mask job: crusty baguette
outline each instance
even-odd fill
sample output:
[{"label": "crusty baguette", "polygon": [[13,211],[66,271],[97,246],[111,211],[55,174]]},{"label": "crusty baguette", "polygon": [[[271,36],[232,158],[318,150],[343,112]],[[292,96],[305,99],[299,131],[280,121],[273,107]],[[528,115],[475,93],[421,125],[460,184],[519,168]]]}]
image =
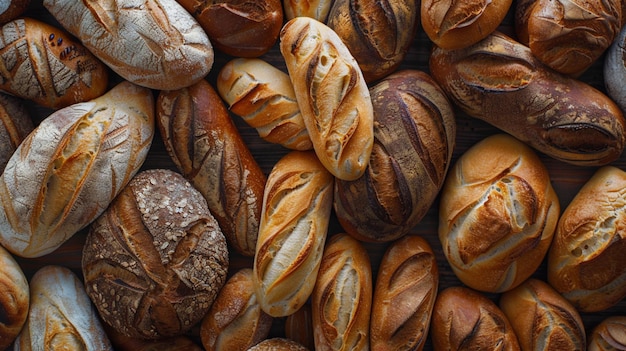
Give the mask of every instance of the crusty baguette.
[{"label": "crusty baguette", "polygon": [[336,178],[347,180],[355,180],[363,174],[368,163],[373,144],[373,109],[369,91],[358,64],[338,35],[326,25],[311,18],[297,17],[285,23],[281,32],[280,51],[286,63],[289,74],[304,121],[312,141],[314,150],[322,163]]}]

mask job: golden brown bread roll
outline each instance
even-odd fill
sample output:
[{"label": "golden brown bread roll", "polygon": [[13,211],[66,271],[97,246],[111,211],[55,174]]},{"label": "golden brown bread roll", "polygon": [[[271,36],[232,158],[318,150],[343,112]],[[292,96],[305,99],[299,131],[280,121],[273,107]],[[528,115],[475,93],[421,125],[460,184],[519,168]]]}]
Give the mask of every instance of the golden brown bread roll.
[{"label": "golden brown bread roll", "polygon": [[43,120],[20,145],[6,166],[0,180],[0,241],[10,252],[23,257],[38,257],[50,253],[98,217],[141,167],[151,146],[154,133],[154,99],[151,90],[123,81],[103,95],[90,101],[72,105],[54,112]]},{"label": "golden brown bread roll", "polygon": [[611,316],[607,317],[594,327],[588,335],[588,340],[587,351],[611,351],[626,350],[626,316],[621,315],[619,316]]},{"label": "golden brown bread roll", "polygon": [[526,351],[557,350],[575,350],[584,351],[586,347],[586,336],[583,323],[579,314],[574,307],[548,284],[539,279],[531,278],[512,290],[503,293],[500,297],[499,306],[508,318],[517,337],[522,350]]},{"label": "golden brown bread roll", "polygon": [[279,144],[289,149],[300,150],[309,150],[313,147],[300,111],[289,75],[262,59],[256,58],[236,58],[226,63],[220,71],[217,78],[216,87],[220,95],[229,106],[231,112],[243,118],[246,123],[257,130],[260,137],[269,142]]},{"label": "golden brown bread roll", "polygon": [[418,1],[408,0],[360,1],[356,4],[350,0],[334,0],[327,18],[327,25],[336,32],[346,45],[360,67],[366,82],[370,83],[386,76],[396,70],[403,60],[415,36],[419,23],[419,17],[420,6]]},{"label": "golden brown bread roll", "polygon": [[456,350],[460,351],[467,350],[490,350],[497,346],[497,350],[520,350],[520,346],[508,317],[503,312],[495,303],[484,294],[463,286],[451,286],[439,292],[435,302],[431,323],[431,339],[434,350]]},{"label": "golden brown bread roll", "polygon": [[515,30],[521,43],[529,47],[534,56],[549,67],[561,73],[572,76],[579,76],[591,66],[605,51],[611,44],[619,32],[622,24],[622,0],[599,1],[581,0],[519,0],[516,5],[514,17]]},{"label": "golden brown bread roll", "polygon": [[373,288],[372,281],[372,269],[368,253],[362,243],[345,233],[338,233],[329,238],[325,248],[317,280],[311,297],[315,350],[320,351],[334,350],[338,351],[357,350],[369,350],[370,344],[369,330]]},{"label": "golden brown bread roll", "polygon": [[505,18],[512,4],[512,0],[463,0],[449,1],[421,0],[420,20],[423,30],[436,46],[446,49],[460,49],[476,43],[495,31]]},{"label": "golden brown bread roll", "polygon": [[474,145],[459,157],[449,173],[441,193],[439,212],[439,238],[446,258],[457,277],[469,287],[486,292],[502,292],[513,288],[523,282],[535,272],[548,251],[557,223],[560,211],[559,201],[550,181],[550,175],[537,154],[525,144],[506,134],[496,134],[486,138]]},{"label": "golden brown bread roll", "polygon": [[87,295],[83,284],[75,273],[66,267],[54,265],[45,265],[37,270],[30,280],[30,307],[27,320],[21,332],[15,341],[14,349],[27,351],[44,350],[93,350],[112,351],[113,349],[95,308]]},{"label": "golden brown bread roll", "polygon": [[311,304],[307,302],[299,309],[285,318],[285,322],[284,331],[287,338],[295,341],[301,344],[310,350],[315,350],[312,321],[312,313]]},{"label": "golden brown bread roll", "polygon": [[0,66],[2,66],[2,75],[0,79],[0,90],[24,99],[30,100],[44,107],[54,109],[62,108],[75,103],[91,100],[105,93],[108,88],[109,69],[81,43],[64,30],[34,18],[22,17],[4,24],[0,30],[0,45],[4,53],[0,58]]},{"label": "golden brown bread roll", "polygon": [[265,339],[269,334],[273,319],[261,309],[259,302],[254,291],[253,280],[253,270],[249,268],[242,268],[235,272],[225,283],[208,312],[202,320],[200,327],[200,335],[203,347],[208,351],[218,351],[222,350],[237,351],[243,351]]},{"label": "golden brown bread roll", "polygon": [[208,203],[211,213],[217,220],[230,246],[238,252],[246,256],[253,256],[256,247],[263,195],[266,177],[245,143],[218,94],[206,80],[201,80],[191,86],[183,89],[160,92],[157,99],[157,124],[166,149],[179,170],[203,195]]},{"label": "golden brown bread roll", "polygon": [[329,12],[333,2],[333,0],[283,0],[283,7],[286,20],[290,20],[296,17],[310,17],[319,21],[325,24]]},{"label": "golden brown bread roll", "polygon": [[435,255],[427,241],[421,237],[412,235],[407,235],[395,241],[386,249],[379,266],[374,290],[370,323],[370,338],[371,348],[378,351],[395,350],[419,350],[423,348],[428,335],[433,308],[437,294],[439,279],[438,269]]},{"label": "golden brown bread roll", "polygon": [[623,113],[608,96],[584,82],[555,73],[539,62],[527,47],[503,34],[496,32],[478,43],[464,49],[454,50],[433,49],[429,62],[431,74],[457,106],[470,116],[484,121],[516,137],[542,153],[562,161],[577,165],[596,166],[607,164],[619,158],[626,144],[625,123]]},{"label": "golden brown bread roll", "polygon": [[374,143],[368,167],[364,175],[353,181],[336,180],[334,195],[334,208],[339,222],[344,230],[359,240],[373,242],[388,242],[403,236],[423,218],[435,200],[442,186],[451,160],[456,138],[456,127],[453,107],[435,81],[425,72],[414,70],[401,70],[386,77],[370,89],[374,112]]},{"label": "golden brown bread roll", "polygon": [[332,193],[334,178],[319,161],[312,151],[291,151],[282,157],[273,167],[268,177],[263,200],[263,205],[257,245],[253,265],[255,290],[263,310],[271,316],[282,317],[294,313],[306,302],[313,290],[323,253],[332,207]]},{"label": "golden brown bread roll", "polygon": [[29,312],[30,298],[29,283],[20,265],[15,259],[7,250],[0,246],[0,311],[2,311],[2,319],[0,322],[0,350],[7,350],[16,338],[22,329],[26,321]]},{"label": "golden brown bread roll", "polygon": [[338,35],[332,29],[320,22],[308,17],[297,17],[287,22],[281,31],[280,51],[286,63],[289,74],[304,121],[312,141],[314,150],[322,163],[335,177],[345,180],[355,180],[363,174],[368,163],[373,143],[373,109],[369,91],[358,64]]},{"label": "golden brown bread roll", "polygon": [[308,349],[295,341],[288,339],[280,337],[276,337],[264,340],[257,344],[246,350],[248,351],[308,351]]},{"label": "golden brown bread roll", "polygon": [[[612,44],[607,51],[603,64],[603,72],[604,84],[606,89],[607,95],[613,99],[622,111],[626,113],[626,87],[624,83],[626,80],[626,26],[624,26],[618,34]],[[626,0],[622,2],[626,5]],[[626,18],[626,13],[624,13],[624,17]]]},{"label": "golden brown bread roll", "polygon": [[105,64],[125,80],[138,85],[158,90],[173,90],[189,86],[206,76],[212,67],[214,58],[213,48],[207,35],[194,18],[176,0],[155,0],[96,2],[85,0],[44,0],[43,5],[59,23]]},{"label": "golden brown bread roll", "polygon": [[10,158],[21,143],[34,128],[33,120],[23,100],[8,94],[0,93],[0,173],[3,171],[5,166]]},{"label": "golden brown bread roll", "polygon": [[120,193],[103,214],[91,225],[84,245],[81,264],[87,293],[94,303],[104,321],[122,334],[136,338],[155,339],[182,335],[205,316],[225,282],[229,264],[229,256],[226,241],[201,194],[181,174],[165,169],[149,169],[138,173]]},{"label": "golden brown bread roll", "polygon": [[626,186],[626,172],[614,166],[604,166],[596,171],[573,198],[561,215],[556,230],[548,255],[547,276],[548,282],[581,312],[594,312],[606,309],[620,302],[626,295],[626,234],[622,229],[626,222],[626,207],[623,191]]}]

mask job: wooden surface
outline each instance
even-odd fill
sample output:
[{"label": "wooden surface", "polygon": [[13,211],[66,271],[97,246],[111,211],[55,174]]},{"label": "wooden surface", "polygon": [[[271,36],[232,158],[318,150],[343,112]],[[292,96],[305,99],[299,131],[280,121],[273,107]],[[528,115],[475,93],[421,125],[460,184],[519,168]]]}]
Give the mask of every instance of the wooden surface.
[{"label": "wooden surface", "polygon": [[[563,163],[540,154],[542,160],[548,169],[563,210],[597,168],[575,166]],[[56,251],[41,258],[29,259],[17,258],[28,278],[43,265],[56,264],[66,266],[81,276],[80,263],[82,245],[86,236],[84,231],[77,234]],[[425,217],[410,233],[422,236],[429,242],[436,254],[440,273],[440,290],[450,286],[462,285],[450,269],[444,257],[437,237],[438,199]],[[280,146],[267,143],[258,137],[256,131],[247,126],[239,117],[232,115],[245,141],[265,173],[269,173],[274,163],[288,151]],[[457,134],[453,162],[467,149],[485,137],[500,131],[482,122],[467,116],[457,110]],[[418,31],[416,38],[400,69],[416,69],[428,72],[428,57],[431,46],[430,42],[422,31]],[[157,133],[143,169],[161,168],[176,169],[165,150],[159,134]],[[585,313],[581,315],[588,331],[605,318],[612,315],[626,315],[626,299],[611,309],[596,313]],[[602,58],[579,79],[603,91]],[[374,275],[387,244],[365,244],[371,259]],[[207,79],[215,87],[215,78],[221,67],[232,58],[216,51],[215,64]],[[31,9],[25,14],[54,22],[42,7],[41,0],[32,0]],[[251,258],[231,254],[230,273],[244,267],[251,267]],[[276,45],[269,53],[261,57],[286,72],[284,63]],[[30,106],[36,123],[53,111]],[[276,319],[272,331],[272,336],[282,336],[284,319]],[[513,36],[510,14],[499,29],[504,32]],[[336,220],[332,218],[328,235],[342,231]],[[545,280],[545,261],[533,276]],[[611,165],[626,169],[626,154]],[[498,295],[489,295],[496,302]],[[428,341],[425,350],[432,349]]]}]

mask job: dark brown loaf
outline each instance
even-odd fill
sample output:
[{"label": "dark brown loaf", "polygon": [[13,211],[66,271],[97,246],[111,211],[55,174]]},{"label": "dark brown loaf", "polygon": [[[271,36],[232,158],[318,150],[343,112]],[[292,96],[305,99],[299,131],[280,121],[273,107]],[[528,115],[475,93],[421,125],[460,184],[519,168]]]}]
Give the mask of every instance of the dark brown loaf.
[{"label": "dark brown loaf", "polygon": [[46,117],[20,145],[8,163],[0,179],[0,240],[7,249],[18,256],[37,257],[49,254],[98,217],[136,173],[143,164],[151,146],[154,133],[154,99],[151,90],[123,81],[103,95],[91,101],[75,104],[56,111]]},{"label": "dark brown loaf", "polygon": [[369,331],[373,288],[372,281],[372,269],[368,253],[362,243],[345,233],[338,233],[329,238],[325,248],[317,280],[311,298],[315,351],[346,350],[364,351],[370,348]]},{"label": "dark brown loaf", "polygon": [[334,208],[342,228],[357,239],[372,242],[388,242],[403,236],[425,216],[442,187],[455,144],[456,130],[454,111],[445,94],[427,73],[415,70],[402,70],[387,76],[370,89],[374,112],[374,143],[368,167],[363,176],[353,181],[336,180],[335,185]]},{"label": "dark brown loaf", "polygon": [[437,294],[439,279],[439,274],[435,255],[427,241],[420,236],[408,235],[391,244],[386,250],[379,267],[374,290],[370,323],[370,337],[371,349],[379,351],[405,350],[419,350],[423,348],[428,335],[433,308]]},{"label": "dark brown loaf", "polygon": [[537,351],[560,350],[584,351],[586,347],[586,333],[580,315],[573,306],[548,284],[541,280],[531,278],[516,288],[501,294],[499,306],[508,318],[517,337],[522,350],[533,350]]},{"label": "dark brown loaf", "polygon": [[588,340],[587,351],[611,351],[626,350],[626,316],[622,315],[618,316],[611,316],[607,317],[594,327],[588,335]]},{"label": "dark brown loaf", "polygon": [[0,93],[0,174],[3,171],[5,166],[10,158],[21,143],[34,128],[33,121],[24,101],[11,95]]},{"label": "dark brown loaf", "polygon": [[560,217],[548,257],[547,274],[548,282],[553,287],[581,312],[595,312],[604,310],[616,304],[626,297],[626,235],[623,229],[626,224],[626,208],[623,191],[626,187],[626,172],[614,166],[604,166],[596,171],[573,198]]},{"label": "dark brown loaf", "polygon": [[501,292],[512,289],[531,276],[538,268],[547,253],[558,221],[560,210],[559,200],[552,186],[549,173],[539,157],[532,149],[518,140],[506,134],[496,134],[486,138],[474,145],[459,157],[449,173],[441,193],[439,208],[439,238],[446,258],[456,276],[469,287],[486,292]]},{"label": "dark brown loaf", "polygon": [[434,350],[456,350],[460,351],[481,350],[492,350],[496,344],[499,350],[519,351],[520,347],[514,331],[508,318],[498,306],[484,294],[468,288],[460,286],[451,286],[439,292],[434,307],[431,322],[431,338]]},{"label": "dark brown loaf", "polygon": [[203,319],[200,326],[200,336],[205,350],[210,351],[228,350],[233,351],[243,351],[265,339],[269,334],[273,319],[261,309],[259,302],[254,291],[253,280],[253,272],[251,268],[242,268],[234,273],[225,283],[208,312]]},{"label": "dark brown loaf", "polygon": [[519,0],[516,4],[514,22],[516,32],[521,43],[529,47],[534,56],[546,65],[561,73],[572,76],[578,76],[588,69],[601,56],[614,40],[620,30],[622,22],[622,0],[599,1],[579,0]]},{"label": "dark brown loaf", "polygon": [[26,321],[29,312],[30,298],[30,290],[29,283],[20,265],[7,250],[0,246],[0,311],[2,311],[2,320],[0,323],[0,350],[7,350],[22,329]]},{"label": "dark brown loaf", "polygon": [[77,40],[64,30],[36,19],[25,17],[16,19],[3,25],[0,31],[0,44],[3,53],[0,59],[2,70],[0,77],[0,89],[15,96],[32,101],[44,107],[56,109],[68,106],[75,103],[91,100],[105,93],[108,88],[109,71],[107,67]]},{"label": "dark brown loaf", "polygon": [[86,290],[105,322],[124,335],[138,338],[153,339],[182,335],[204,317],[225,282],[229,264],[229,258],[226,241],[201,194],[178,173],[164,169],[149,169],[137,174],[102,215],[91,225],[83,248],[82,267]]},{"label": "dark brown loaf", "polygon": [[327,25],[336,32],[346,45],[356,60],[367,82],[373,82],[395,71],[404,58],[416,34],[419,22],[419,1],[409,0],[360,1],[356,2],[349,0],[334,0],[327,19]]},{"label": "dark brown loaf", "polygon": [[453,50],[433,49],[429,62],[431,74],[458,107],[471,116],[484,121],[518,138],[544,154],[575,165],[596,166],[607,164],[619,158],[626,143],[624,115],[617,105],[605,94],[585,83],[556,73],[540,63],[526,46],[500,33],[494,33],[482,41],[465,49]]},{"label": "dark brown loaf", "polygon": [[208,203],[211,213],[217,220],[230,246],[238,252],[246,256],[253,256],[256,246],[266,177],[245,143],[219,95],[206,80],[202,80],[189,87],[170,91],[161,91],[157,99],[157,124],[166,149],[179,170],[203,195]]}]

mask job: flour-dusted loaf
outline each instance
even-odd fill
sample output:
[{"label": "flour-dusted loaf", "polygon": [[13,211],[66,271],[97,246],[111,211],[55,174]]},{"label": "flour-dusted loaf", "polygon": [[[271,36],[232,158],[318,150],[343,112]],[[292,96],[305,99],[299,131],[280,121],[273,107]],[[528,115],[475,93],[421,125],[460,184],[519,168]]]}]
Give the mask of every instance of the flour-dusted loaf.
[{"label": "flour-dusted loaf", "polygon": [[203,319],[200,326],[200,335],[203,347],[207,351],[218,351],[222,350],[237,351],[244,351],[260,342],[268,337],[274,319],[262,310],[254,290],[253,281],[253,272],[251,268],[246,267],[238,270],[227,280],[210,309]]},{"label": "flour-dusted loaf", "polygon": [[87,293],[94,303],[104,321],[120,333],[136,338],[155,339],[182,335],[203,319],[225,282],[229,265],[229,254],[225,238],[201,194],[179,173],[165,169],[149,169],[138,173],[120,193],[103,214],[91,225],[84,245],[81,264]]},{"label": "flour-dusted loaf", "polygon": [[370,345],[373,350],[386,351],[406,349],[411,350],[421,350],[424,346],[429,333],[430,323],[433,309],[438,290],[439,278],[439,272],[434,252],[426,240],[419,236],[407,235],[391,243],[385,252],[378,268],[372,304],[372,311],[370,321]]},{"label": "flour-dusted loaf", "polygon": [[[604,84],[606,89],[607,95],[613,99],[624,113],[626,113],[626,87],[624,83],[626,80],[626,26],[624,26],[618,34],[606,53],[603,64],[603,72]],[[622,3],[626,4],[626,0]]]},{"label": "flour-dusted loaf", "polygon": [[587,335],[587,339],[588,343],[587,347],[587,351],[609,351],[626,350],[626,315],[617,315],[615,316],[609,316],[600,321]]},{"label": "flour-dusted loaf", "polygon": [[363,175],[368,164],[373,144],[373,108],[368,88],[360,68],[352,55],[337,33],[321,22],[307,17],[297,17],[287,22],[283,27],[280,37],[280,51],[286,63],[289,74],[301,112],[315,151],[322,164],[337,178],[345,180],[353,180]]},{"label": "flour-dusted loaf", "polygon": [[498,350],[516,351],[533,349],[521,349],[509,319],[497,305],[484,294],[464,286],[451,286],[440,291],[436,299],[431,320],[431,339],[434,350],[457,350],[461,351],[480,350],[492,350],[496,344]]},{"label": "flour-dusted loaf", "polygon": [[597,170],[583,186],[561,214],[548,256],[547,275],[548,282],[553,287],[581,312],[595,312],[604,310],[616,304],[626,297],[626,234],[623,229],[626,224],[626,172],[614,166],[604,166]]},{"label": "flour-dusted loaf", "polygon": [[47,117],[26,137],[7,164],[0,178],[0,243],[17,256],[36,257],[49,254],[99,216],[139,169],[145,160],[154,135],[154,100],[151,90],[127,82],[121,82],[103,95],[91,101],[74,104],[54,112]]},{"label": "flour-dusted loaf", "polygon": [[57,109],[76,103],[90,100],[104,94],[108,88],[109,69],[81,43],[64,30],[37,19],[28,17],[20,17],[3,25],[0,29],[0,65],[2,69],[0,75],[0,90],[21,98],[30,100],[46,108]]},{"label": "flour-dusted loaf", "polygon": [[284,15],[287,21],[297,17],[310,17],[326,24],[327,17],[334,0],[283,0]]},{"label": "flour-dusted loaf", "polygon": [[463,283],[474,289],[487,292],[501,292],[509,290],[523,282],[536,271],[549,249],[560,213],[560,205],[548,172],[538,155],[531,148],[507,134],[495,134],[480,141],[462,154],[450,170],[441,193],[439,208],[439,238],[446,258],[452,270]]},{"label": "flour-dusted loaf", "polygon": [[400,66],[412,43],[419,25],[420,2],[412,0],[390,0],[378,1],[370,0],[355,2],[351,0],[334,0],[327,18],[326,24],[340,37],[356,60],[366,81],[370,83],[382,78],[393,72]]},{"label": "flour-dusted loaf", "polygon": [[362,243],[346,233],[338,233],[329,238],[325,248],[317,280],[311,298],[315,351],[365,351],[370,349],[370,338],[369,334],[373,287],[372,269],[369,255]]},{"label": "flour-dusted loaf", "polygon": [[320,162],[313,151],[297,151],[293,150],[279,159],[270,172],[264,194],[262,214],[257,245],[253,265],[255,290],[263,310],[270,315],[276,317],[288,316],[298,310],[309,299],[316,281],[325,243],[331,215],[334,178]]},{"label": "flour-dusted loaf", "polygon": [[157,100],[157,125],[167,151],[182,174],[203,194],[213,215],[217,220],[231,247],[238,252],[247,256],[253,256],[256,248],[266,176],[252,155],[234,123],[219,95],[207,80],[201,80],[189,87],[168,91],[160,91]]},{"label": "flour-dusted loaf", "polygon": [[586,350],[586,334],[580,314],[568,301],[547,283],[535,278],[531,278],[514,289],[506,292],[500,296],[499,305],[502,310],[509,320],[518,340],[522,350],[546,351],[551,350],[575,350],[582,351]]},{"label": "flour-dusted loaf", "polygon": [[195,19],[175,0],[116,0],[110,1],[68,0],[44,0],[43,5],[63,27],[77,38],[88,49],[105,64],[125,80],[138,85],[159,90],[168,90],[179,89],[190,85],[205,77],[211,70],[214,60],[213,47],[207,35]]},{"label": "flour-dusted loaf", "polygon": [[76,273],[65,267],[56,265],[44,265],[35,272],[30,281],[30,291],[31,301],[27,320],[21,332],[15,341],[14,350],[28,351],[47,350],[87,350],[114,351],[97,312],[88,296],[82,283]]},{"label": "flour-dusted loaf", "polygon": [[463,49],[455,50],[433,49],[429,62],[431,74],[457,106],[470,116],[484,121],[516,137],[546,155],[574,165],[593,166],[605,165],[620,158],[626,144],[625,122],[623,112],[606,94],[586,83],[558,73],[548,68],[535,58],[528,47],[499,32],[494,32],[482,41]]},{"label": "flour-dusted loaf", "polygon": [[404,235],[422,220],[435,200],[443,184],[451,159],[456,139],[456,125],[453,107],[436,82],[426,72],[408,69],[396,72],[384,78],[370,89],[374,112],[374,142],[369,164],[363,176],[353,181],[337,180],[335,184],[334,207],[338,220],[346,232],[360,240],[372,242],[390,242]]},{"label": "flour-dusted loaf", "polygon": [[615,39],[622,25],[622,0],[595,1],[587,0],[521,0],[516,2],[514,14],[514,27],[520,42],[529,47],[535,57],[554,70],[567,75],[578,77],[600,58]]},{"label": "flour-dusted loaf", "polygon": [[220,95],[229,106],[231,112],[239,116],[250,126],[256,129],[260,137],[269,142],[279,144],[289,149],[300,150],[309,150],[313,147],[301,113],[289,75],[263,59],[257,58],[235,58],[224,65],[217,78],[216,87]]},{"label": "flour-dusted loaf", "polygon": [[21,143],[34,128],[33,119],[23,100],[14,96],[0,92],[0,173],[3,171],[5,166],[10,158]]},{"label": "flour-dusted loaf", "polygon": [[29,283],[20,265],[15,259],[7,250],[0,246],[0,311],[2,311],[2,319],[0,322],[0,350],[6,350],[11,345],[22,329],[27,319],[30,305],[30,288]]}]

